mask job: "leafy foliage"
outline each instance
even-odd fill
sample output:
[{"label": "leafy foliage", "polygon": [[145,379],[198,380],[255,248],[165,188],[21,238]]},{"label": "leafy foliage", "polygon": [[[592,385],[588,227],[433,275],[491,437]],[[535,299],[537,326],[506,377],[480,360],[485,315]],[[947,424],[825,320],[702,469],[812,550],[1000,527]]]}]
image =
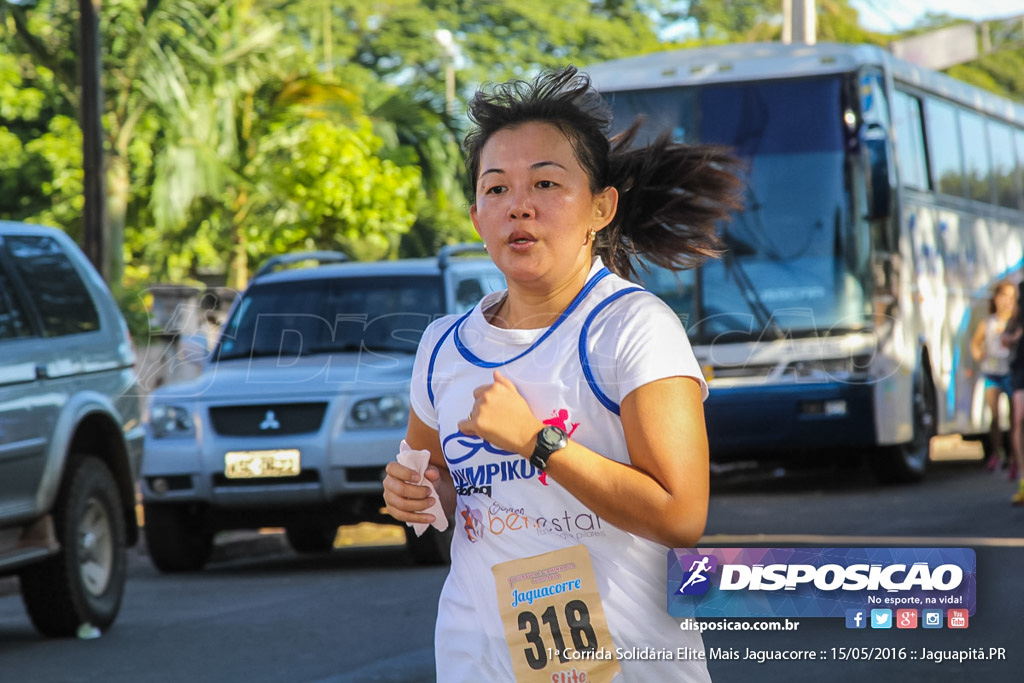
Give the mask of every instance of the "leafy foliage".
[{"label": "leafy foliage", "polygon": [[[573,63],[582,65],[681,45],[658,38],[673,26],[696,24],[699,32],[686,44],[779,39],[781,0],[513,0],[388,0],[105,0],[101,5],[111,248],[124,267],[110,269],[129,291],[157,280],[190,281],[226,273],[233,286],[244,285],[250,264],[286,250],[340,247],[359,259],[433,254],[441,245],[476,238],[467,214],[466,177],[459,145],[466,121],[458,114],[478,83],[532,75],[538,68]],[[32,6],[0,1],[0,217],[57,224],[80,237],[82,203],[81,134],[76,123],[78,108],[77,0],[40,0]],[[954,76],[1019,100],[1024,92],[1024,38],[1002,41],[1000,50],[949,71]],[[894,37],[865,31],[848,0],[818,1],[818,33],[821,40],[884,45]],[[951,17],[929,14],[911,33],[949,25]],[[446,112],[445,72],[455,72],[454,116]],[[449,53],[436,38],[439,29],[455,37]]]},{"label": "leafy foliage", "polygon": [[276,253],[299,249],[339,249],[365,261],[396,255],[399,239],[413,224],[420,191],[420,171],[415,165],[403,166],[377,155],[383,142],[373,134],[370,119],[364,118],[354,125],[342,126],[328,121],[307,121],[297,125],[278,125],[268,136],[253,164],[262,167],[260,175],[270,179],[277,195],[286,198],[277,209],[272,230],[249,237],[269,240],[267,253]]}]

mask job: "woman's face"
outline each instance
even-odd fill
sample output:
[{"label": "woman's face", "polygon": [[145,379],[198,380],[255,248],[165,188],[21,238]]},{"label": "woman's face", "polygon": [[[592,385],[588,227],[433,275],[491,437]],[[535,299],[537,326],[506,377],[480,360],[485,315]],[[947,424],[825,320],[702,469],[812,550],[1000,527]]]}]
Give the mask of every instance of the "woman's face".
[{"label": "woman's face", "polygon": [[1003,286],[994,294],[994,302],[997,313],[1008,315],[1012,312],[1016,303],[1016,286]]},{"label": "woman's face", "polygon": [[544,289],[557,286],[580,271],[587,272],[590,266],[592,244],[588,239],[590,231],[603,229],[614,216],[617,200],[617,191],[610,187],[595,195],[590,191],[590,180],[578,161],[569,141],[559,129],[548,123],[530,122],[494,133],[481,150],[480,176],[476,179],[476,202],[471,208],[472,219],[493,260],[511,283]]}]

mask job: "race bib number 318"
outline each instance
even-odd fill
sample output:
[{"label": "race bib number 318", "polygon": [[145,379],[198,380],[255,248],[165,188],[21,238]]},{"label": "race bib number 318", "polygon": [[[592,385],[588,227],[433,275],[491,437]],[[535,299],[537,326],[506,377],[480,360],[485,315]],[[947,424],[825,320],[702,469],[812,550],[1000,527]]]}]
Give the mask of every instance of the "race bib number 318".
[{"label": "race bib number 318", "polygon": [[500,564],[493,566],[499,607],[517,682],[584,681],[597,683],[610,682],[620,670],[602,606],[595,576],[587,549],[581,545]]}]

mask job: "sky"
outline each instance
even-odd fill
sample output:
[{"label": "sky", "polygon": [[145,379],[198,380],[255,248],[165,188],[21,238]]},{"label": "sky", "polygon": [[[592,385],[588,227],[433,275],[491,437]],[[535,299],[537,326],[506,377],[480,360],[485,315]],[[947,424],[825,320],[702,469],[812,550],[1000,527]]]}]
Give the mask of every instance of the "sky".
[{"label": "sky", "polygon": [[851,0],[851,4],[859,11],[860,23],[867,28],[881,32],[893,32],[910,27],[920,17],[929,12],[944,13],[956,17],[968,18],[976,21],[1020,15],[1024,15],[1024,0]]}]

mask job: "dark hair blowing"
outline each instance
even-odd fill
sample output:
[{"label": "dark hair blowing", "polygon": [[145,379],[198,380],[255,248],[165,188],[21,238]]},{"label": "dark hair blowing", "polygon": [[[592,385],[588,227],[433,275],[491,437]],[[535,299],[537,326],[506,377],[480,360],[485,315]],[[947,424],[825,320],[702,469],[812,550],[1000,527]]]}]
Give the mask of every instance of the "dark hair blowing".
[{"label": "dark hair blowing", "polygon": [[469,118],[476,127],[466,135],[463,145],[474,194],[483,147],[494,133],[530,122],[548,123],[558,128],[567,137],[594,193],[613,185],[619,192],[618,211],[610,224],[599,232],[593,248],[609,268],[625,278],[636,274],[635,258],[643,257],[658,265],[675,270],[693,267],[707,258],[721,255],[721,244],[716,234],[716,221],[727,219],[740,205],[739,161],[722,146],[674,144],[668,130],[646,147],[631,147],[643,120],[637,118],[628,129],[609,140],[612,121],[611,109],[592,85],[589,77],[571,65],[558,70],[543,72],[531,82],[514,80],[477,92],[469,103]]}]

